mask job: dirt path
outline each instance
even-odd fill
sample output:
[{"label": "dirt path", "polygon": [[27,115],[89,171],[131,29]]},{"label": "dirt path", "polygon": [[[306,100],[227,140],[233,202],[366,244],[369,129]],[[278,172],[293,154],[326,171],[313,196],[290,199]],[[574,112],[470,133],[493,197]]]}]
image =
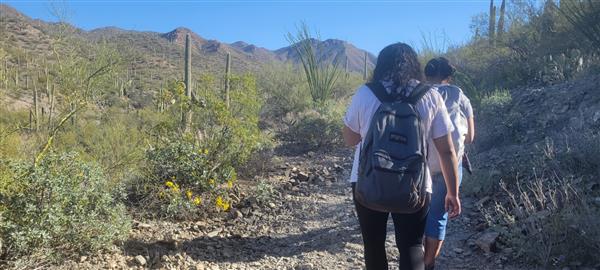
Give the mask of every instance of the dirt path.
[{"label": "dirt path", "polygon": [[[284,158],[284,163],[272,171],[269,178],[280,194],[273,200],[263,205],[247,203],[228,215],[195,222],[178,222],[150,221],[135,224],[129,241],[112,252],[82,258],[77,262],[71,262],[59,268],[111,269],[133,268],[186,269],[362,269],[362,242],[351,198],[351,192],[345,180],[351,165],[350,154],[342,151],[334,156],[321,156]],[[459,218],[451,222],[446,246],[437,269],[500,269],[505,262],[500,254],[485,255],[473,242],[478,233],[476,229],[479,221],[469,199],[464,199],[465,213]],[[389,219],[387,246],[390,269],[397,269],[398,252],[394,247],[393,226]]]}]

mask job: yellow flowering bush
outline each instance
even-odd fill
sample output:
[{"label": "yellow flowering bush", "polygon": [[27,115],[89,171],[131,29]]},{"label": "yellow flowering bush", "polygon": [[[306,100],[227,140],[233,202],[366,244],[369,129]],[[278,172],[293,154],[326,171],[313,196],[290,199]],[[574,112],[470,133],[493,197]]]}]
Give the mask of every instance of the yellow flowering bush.
[{"label": "yellow flowering bush", "polygon": [[227,211],[233,206],[229,194],[235,190],[234,185],[237,177],[236,173],[257,150],[269,144],[258,128],[258,123],[261,106],[261,99],[256,88],[256,81],[253,76],[246,75],[242,76],[232,76],[229,109],[222,98],[213,88],[217,85],[211,85],[212,79],[204,78],[205,82],[197,92],[197,99],[191,100],[183,98],[175,83],[170,87],[176,102],[164,108],[163,114],[171,114],[175,120],[183,114],[184,110],[192,110],[188,115],[192,115],[191,125],[187,133],[173,127],[173,123],[158,124],[150,148],[146,151],[143,181],[143,187],[135,187],[142,198],[140,204],[158,210],[161,216],[185,218],[205,209]]}]

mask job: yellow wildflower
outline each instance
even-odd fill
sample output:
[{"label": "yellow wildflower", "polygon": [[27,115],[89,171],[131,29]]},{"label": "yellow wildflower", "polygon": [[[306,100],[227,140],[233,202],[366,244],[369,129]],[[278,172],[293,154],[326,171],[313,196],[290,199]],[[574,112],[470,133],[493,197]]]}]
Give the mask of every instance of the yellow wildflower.
[{"label": "yellow wildflower", "polygon": [[170,181],[167,181],[165,184],[166,186],[170,188],[174,188],[175,186],[174,182]]},{"label": "yellow wildflower", "polygon": [[160,199],[164,198],[165,195],[163,191],[160,191],[158,195]]},{"label": "yellow wildflower", "polygon": [[209,179],[209,181],[208,181],[210,185],[214,185],[215,184],[215,180],[213,179]]},{"label": "yellow wildflower", "polygon": [[219,195],[216,199],[216,206],[223,209],[225,211],[226,211],[230,208],[230,204],[227,202],[223,201],[222,197],[220,196]]},{"label": "yellow wildflower", "polygon": [[200,197],[194,197],[193,201],[194,205],[198,206],[198,204],[199,206],[202,202]]},{"label": "yellow wildflower", "polygon": [[233,181],[232,180],[228,180],[227,184],[227,188],[230,189],[234,188],[233,187]]},{"label": "yellow wildflower", "polygon": [[204,149],[204,155],[208,155],[209,151],[208,149]]},{"label": "yellow wildflower", "polygon": [[228,202],[224,202],[222,207],[224,211],[228,211],[230,207],[230,204]]},{"label": "yellow wildflower", "polygon": [[187,190],[186,193],[186,197],[189,199],[191,199],[193,194],[191,190]]}]

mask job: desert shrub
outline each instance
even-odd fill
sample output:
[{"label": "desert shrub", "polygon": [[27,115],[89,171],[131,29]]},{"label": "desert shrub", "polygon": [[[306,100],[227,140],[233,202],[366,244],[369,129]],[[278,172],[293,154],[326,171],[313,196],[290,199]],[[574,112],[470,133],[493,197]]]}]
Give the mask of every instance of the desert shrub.
[{"label": "desert shrub", "polygon": [[313,151],[319,149],[325,149],[336,146],[340,146],[342,143],[341,130],[343,126],[341,113],[329,110],[320,111],[309,110],[292,117],[291,124],[287,131],[280,137],[286,141],[285,147],[294,152],[304,152]]},{"label": "desert shrub", "polygon": [[197,213],[202,205],[203,200],[208,201],[207,196],[219,193],[220,196],[227,196],[224,187],[231,188],[237,176],[231,163],[222,163],[217,159],[218,155],[216,150],[198,145],[192,138],[172,140],[165,140],[153,148],[148,150],[146,159],[147,169],[145,175],[146,179],[140,188],[145,190],[140,190],[145,197],[144,204],[160,211],[159,215],[170,217],[177,217],[181,218],[190,217]]},{"label": "desert shrub", "polygon": [[146,115],[147,109],[141,112],[128,114],[118,109],[109,109],[105,111],[89,111],[79,117],[74,125],[66,125],[63,132],[59,133],[55,141],[54,148],[69,151],[75,151],[79,153],[81,158],[85,160],[97,162],[107,176],[113,181],[119,182],[138,171],[139,163],[143,156],[144,142],[150,138],[146,132],[151,125],[146,126],[146,118],[155,117],[155,114]]},{"label": "desert shrub", "polygon": [[598,215],[600,210],[597,206],[588,203],[584,195],[578,187],[576,179],[559,177],[554,171],[547,173],[537,174],[531,179],[526,179],[526,184],[518,183],[512,186],[501,184],[508,198],[508,203],[504,204],[496,202],[494,210],[486,214],[488,220],[501,233],[508,245],[516,248],[520,257],[530,262],[544,267],[587,264],[592,265],[600,262],[594,251],[600,247],[600,223],[598,219],[590,218]]},{"label": "desert shrub", "polygon": [[123,204],[121,203],[124,193],[121,185],[112,183],[96,164],[82,161],[75,152],[74,153],[50,154],[35,168],[27,161],[1,161],[0,188],[0,234],[5,245],[5,255],[12,258],[37,252],[49,251],[48,255],[57,258],[95,251],[109,246],[115,241],[124,240],[128,233],[130,223]]},{"label": "desert shrub", "polygon": [[[220,94],[213,91],[200,91],[199,96],[203,106],[196,106],[193,102],[189,108],[193,111],[192,128],[195,132],[183,133],[170,121],[156,124],[151,146],[146,153],[143,176],[131,185],[133,200],[153,211],[158,211],[157,215],[165,217],[190,218],[208,209],[226,211],[232,206],[229,196],[237,176],[237,170],[244,166],[248,159],[261,149],[268,149],[270,143],[268,136],[264,136],[258,128],[258,120],[262,102],[258,95],[254,76],[231,76],[230,107],[227,107]],[[164,112],[176,119],[184,107],[179,103],[188,101],[179,96],[177,101]],[[177,95],[181,96],[182,92],[177,90]]]},{"label": "desert shrub", "polygon": [[499,189],[498,183],[502,177],[501,172],[497,170],[481,169],[476,168],[473,172],[473,174],[464,173],[462,182],[460,188],[461,193],[467,196],[475,196],[487,194],[491,194]]},{"label": "desert shrub", "polygon": [[259,87],[261,94],[265,100],[265,105],[262,110],[263,117],[268,118],[278,119],[289,113],[302,111],[310,107],[311,101],[307,84],[301,70],[295,67],[290,64],[286,65],[274,65],[262,69],[258,76]]},{"label": "desert shrub", "polygon": [[482,109],[488,110],[493,113],[499,109],[501,109],[510,103],[512,100],[511,93],[507,90],[504,89],[500,90],[496,90],[490,93],[485,95],[481,102]]}]

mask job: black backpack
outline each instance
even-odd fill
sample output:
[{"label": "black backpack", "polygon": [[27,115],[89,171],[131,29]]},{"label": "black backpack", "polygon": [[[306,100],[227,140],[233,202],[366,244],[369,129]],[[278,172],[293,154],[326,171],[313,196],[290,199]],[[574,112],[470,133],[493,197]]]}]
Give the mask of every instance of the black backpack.
[{"label": "black backpack", "polygon": [[427,147],[421,124],[421,118],[415,104],[432,88],[428,85],[420,84],[407,96],[389,94],[381,83],[368,83],[367,85],[382,104],[378,108],[373,116],[366,136],[362,145],[359,162],[358,179],[355,190],[355,198],[362,205],[375,211],[398,213],[414,213],[422,209],[426,202],[426,188],[425,183],[427,171]]}]

